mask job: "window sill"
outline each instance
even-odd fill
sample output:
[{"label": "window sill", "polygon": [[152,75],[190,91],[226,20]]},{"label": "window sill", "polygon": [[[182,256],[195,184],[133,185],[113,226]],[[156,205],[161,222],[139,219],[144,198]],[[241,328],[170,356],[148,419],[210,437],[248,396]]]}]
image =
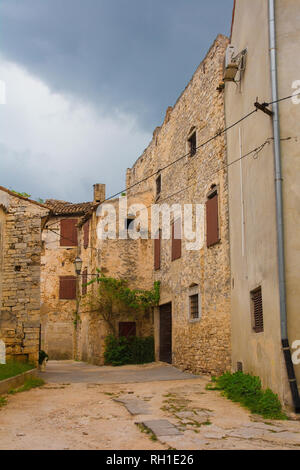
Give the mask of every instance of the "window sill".
[{"label": "window sill", "polygon": [[189,318],[189,323],[199,323],[201,321],[201,317],[200,317],[196,319],[193,319]]}]

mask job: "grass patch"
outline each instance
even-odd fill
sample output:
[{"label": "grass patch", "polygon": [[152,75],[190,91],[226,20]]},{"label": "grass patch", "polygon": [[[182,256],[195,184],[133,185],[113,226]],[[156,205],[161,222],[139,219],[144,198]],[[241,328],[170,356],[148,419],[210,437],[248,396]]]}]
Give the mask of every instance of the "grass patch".
[{"label": "grass patch", "polygon": [[282,410],[282,406],[278,397],[278,396],[269,389],[263,390],[262,387],[260,378],[249,374],[245,374],[242,372],[230,373],[228,372],[217,378],[213,377],[211,383],[206,386],[206,390],[220,390],[224,396],[233,401],[238,402],[243,406],[250,410],[254,414],[262,415],[265,419],[277,419],[281,420],[288,419],[286,415]]},{"label": "grass patch", "polygon": [[6,405],[7,404],[7,400],[6,397],[0,396],[0,408]]},{"label": "grass patch", "polygon": [[0,381],[3,380],[13,377],[22,373],[26,372],[35,368],[36,367],[32,364],[28,363],[23,363],[15,361],[10,361],[6,363],[8,364],[0,364]]},{"label": "grass patch", "polygon": [[28,377],[22,386],[18,388],[10,390],[8,393],[9,394],[14,394],[22,392],[31,390],[32,388],[36,388],[41,386],[45,384],[44,380],[40,378],[34,377]]},{"label": "grass patch", "polygon": [[145,433],[149,435],[149,436],[152,441],[156,441],[158,440],[155,434],[148,428],[143,424],[141,423],[135,423],[142,433]]}]

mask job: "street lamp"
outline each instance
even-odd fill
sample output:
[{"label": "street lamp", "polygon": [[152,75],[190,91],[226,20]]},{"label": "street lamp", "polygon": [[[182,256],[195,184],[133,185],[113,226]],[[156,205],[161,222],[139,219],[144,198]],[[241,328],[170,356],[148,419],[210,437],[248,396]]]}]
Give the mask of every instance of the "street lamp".
[{"label": "street lamp", "polygon": [[77,256],[75,259],[74,263],[75,269],[77,275],[80,275],[82,267],[82,262],[81,258]]}]

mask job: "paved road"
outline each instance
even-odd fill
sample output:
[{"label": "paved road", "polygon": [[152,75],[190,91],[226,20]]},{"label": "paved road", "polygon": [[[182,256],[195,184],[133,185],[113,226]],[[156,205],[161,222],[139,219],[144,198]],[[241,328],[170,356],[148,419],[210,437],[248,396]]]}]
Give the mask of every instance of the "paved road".
[{"label": "paved road", "polygon": [[[209,378],[181,372],[171,366],[160,363],[140,366],[106,367],[99,367],[73,361],[51,362],[47,365],[47,372],[40,374],[48,382],[43,387],[8,396],[8,403],[0,409],[0,450],[86,449],[127,450],[141,449],[156,450],[173,448],[178,450],[211,449],[300,449],[300,421],[272,421],[251,415],[247,410],[223,397],[219,392],[205,390]],[[158,440],[143,431],[142,423],[156,435]]]},{"label": "paved road", "polygon": [[46,372],[41,372],[40,375],[46,382],[63,383],[90,383],[105,384],[140,383],[162,381],[184,380],[198,378],[199,376],[184,372],[167,364],[157,363],[147,365],[135,366],[110,367],[106,366],[100,367],[81,362],[69,361],[49,361],[46,368]]}]

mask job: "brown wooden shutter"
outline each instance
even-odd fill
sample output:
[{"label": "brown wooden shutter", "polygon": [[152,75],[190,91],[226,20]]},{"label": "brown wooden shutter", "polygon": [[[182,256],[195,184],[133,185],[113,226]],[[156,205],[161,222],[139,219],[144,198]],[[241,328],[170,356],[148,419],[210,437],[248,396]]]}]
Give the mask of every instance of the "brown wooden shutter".
[{"label": "brown wooden shutter", "polygon": [[78,231],[77,227],[78,221],[77,219],[62,219],[60,222],[60,246],[77,246],[78,242]]},{"label": "brown wooden shutter", "polygon": [[136,335],[136,323],[134,322],[119,322],[119,337],[127,337],[125,338],[135,337]]},{"label": "brown wooden shutter", "polygon": [[213,196],[208,199],[206,203],[206,225],[207,247],[212,246],[219,242],[220,238],[219,237],[219,233],[218,210],[218,194],[216,191]]},{"label": "brown wooden shutter", "polygon": [[82,275],[82,295],[86,295],[87,293],[87,287],[88,277],[87,268],[85,268]]},{"label": "brown wooden shutter", "polygon": [[90,222],[88,219],[83,226],[84,244],[83,244],[85,249],[87,249],[89,244],[89,228]]},{"label": "brown wooden shutter", "polygon": [[264,330],[263,314],[262,293],[261,287],[259,287],[251,292],[252,309],[253,321],[253,328],[256,333],[263,332]]},{"label": "brown wooden shutter", "polygon": [[63,299],[67,300],[76,299],[76,277],[74,276],[61,276],[59,280],[60,281],[59,288],[59,299]]},{"label": "brown wooden shutter", "polygon": [[[172,245],[171,252],[172,250],[171,257],[172,261],[181,258],[181,219],[177,219],[172,225]],[[179,236],[180,238],[174,238],[176,233],[177,237]]]},{"label": "brown wooden shutter", "polygon": [[158,238],[155,238],[154,241],[154,268],[155,270],[159,270],[161,265],[161,231],[159,230],[158,234]]}]

